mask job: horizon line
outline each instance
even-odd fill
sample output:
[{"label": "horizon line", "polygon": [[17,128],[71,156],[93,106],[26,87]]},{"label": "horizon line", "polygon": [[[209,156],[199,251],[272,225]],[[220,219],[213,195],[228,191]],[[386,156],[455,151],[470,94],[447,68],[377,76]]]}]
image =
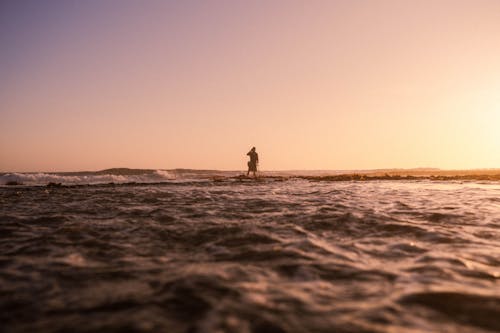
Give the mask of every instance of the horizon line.
[{"label": "horizon line", "polygon": [[[348,169],[271,169],[259,170],[259,172],[296,172],[300,171],[317,172],[324,172],[333,171],[337,172],[342,171],[342,172],[371,171],[409,171],[485,171],[489,171],[500,170],[500,167],[459,168],[451,168],[449,169],[433,167],[413,167],[409,168],[395,167],[388,167],[386,168],[370,168]],[[90,170],[44,171],[0,171],[1,174],[10,173],[67,173],[100,172],[116,170],[135,170],[154,171],[158,170],[165,171],[186,170],[214,172],[244,172],[246,169],[209,169],[199,168],[201,169],[180,167],[172,168],[141,168],[119,167],[110,167],[112,168],[107,168],[95,170]]]}]

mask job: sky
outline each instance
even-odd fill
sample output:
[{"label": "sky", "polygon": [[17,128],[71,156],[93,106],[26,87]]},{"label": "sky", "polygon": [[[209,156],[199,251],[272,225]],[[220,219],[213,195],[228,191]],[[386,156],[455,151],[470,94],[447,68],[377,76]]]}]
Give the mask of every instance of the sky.
[{"label": "sky", "polygon": [[239,170],[246,169],[247,153],[253,145],[258,149],[261,170],[330,170],[431,167],[447,169],[500,168],[500,0],[394,0],[296,1],[292,0],[216,1],[45,0],[27,1],[0,1],[0,171],[64,171],[97,170],[114,167],[171,169],[176,168]]}]

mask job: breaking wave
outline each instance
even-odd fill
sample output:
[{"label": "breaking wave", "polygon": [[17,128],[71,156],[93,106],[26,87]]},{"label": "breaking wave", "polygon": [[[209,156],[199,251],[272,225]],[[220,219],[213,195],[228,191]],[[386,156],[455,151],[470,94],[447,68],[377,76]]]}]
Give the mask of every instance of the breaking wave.
[{"label": "breaking wave", "polygon": [[[99,171],[63,172],[16,173],[0,173],[0,186],[5,185],[25,185],[30,186],[45,185],[52,183],[66,185],[88,185],[114,183],[118,184],[129,183],[148,183],[177,182],[222,179],[234,177],[240,177],[244,175],[243,171],[198,170],[192,169],[173,169],[169,170],[157,169],[142,169],[115,168]],[[266,177],[287,177],[301,175],[308,175],[312,172],[296,172],[266,171],[259,174]],[[315,175],[314,171],[311,175]]]},{"label": "breaking wave", "polygon": [[[142,169],[114,168],[98,171],[66,172],[11,173],[0,173],[0,186],[7,185],[19,185],[32,186],[53,184],[68,185],[80,185],[138,183],[148,184],[152,183],[173,182],[210,181],[229,181],[248,180],[244,171],[197,170],[193,169],[173,169],[169,170],[159,169]],[[259,171],[259,180],[284,180],[296,178],[300,178],[312,181],[364,181],[368,180],[413,181],[431,180],[435,182],[445,181],[498,183],[500,179],[500,170],[478,171],[473,170],[457,172],[442,171],[400,170],[391,171],[369,170],[355,170],[351,171],[341,170],[323,170]]]},{"label": "breaking wave", "polygon": [[8,173],[0,176],[0,185],[12,184],[27,185],[45,185],[49,183],[60,183],[66,185],[91,184],[114,183],[151,183],[169,181],[177,179],[175,173],[165,170],[139,170],[127,169],[129,172],[124,172],[125,169],[116,169],[122,172],[112,170],[108,171],[92,172],[60,173]]}]

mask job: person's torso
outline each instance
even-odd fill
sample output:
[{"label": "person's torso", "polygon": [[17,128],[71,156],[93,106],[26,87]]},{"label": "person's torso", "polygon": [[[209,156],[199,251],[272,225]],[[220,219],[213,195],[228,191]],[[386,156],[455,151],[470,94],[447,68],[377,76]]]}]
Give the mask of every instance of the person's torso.
[{"label": "person's torso", "polygon": [[258,154],[255,152],[250,152],[249,157],[250,155],[250,159],[252,162],[256,162],[258,159]]}]

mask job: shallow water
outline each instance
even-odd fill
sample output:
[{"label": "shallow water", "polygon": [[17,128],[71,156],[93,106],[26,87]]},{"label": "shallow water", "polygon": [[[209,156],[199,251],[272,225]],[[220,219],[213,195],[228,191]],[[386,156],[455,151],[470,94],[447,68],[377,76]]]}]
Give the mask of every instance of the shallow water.
[{"label": "shallow water", "polygon": [[299,180],[249,182],[225,181],[169,182],[161,184],[105,185],[54,188],[38,187],[0,187],[0,320],[4,332],[134,332],[487,332],[500,331],[500,184],[415,181],[330,182]]}]

